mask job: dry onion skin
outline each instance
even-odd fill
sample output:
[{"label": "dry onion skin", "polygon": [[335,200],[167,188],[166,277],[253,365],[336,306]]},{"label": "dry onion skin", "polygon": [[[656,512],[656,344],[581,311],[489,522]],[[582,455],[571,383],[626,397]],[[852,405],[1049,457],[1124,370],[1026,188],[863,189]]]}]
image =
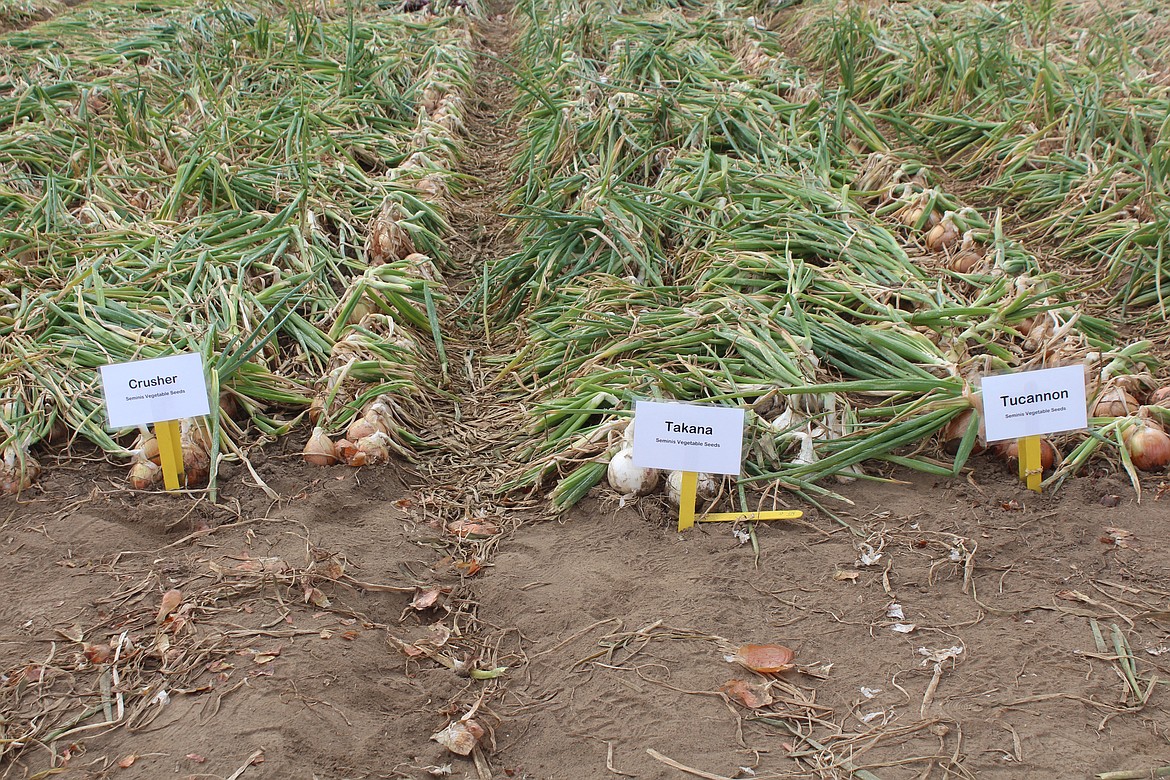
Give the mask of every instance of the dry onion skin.
[{"label": "dry onion skin", "polygon": [[726,657],[728,661],[739,664],[752,671],[762,674],[772,674],[781,672],[794,668],[795,651],[785,646],[773,644],[748,644],[738,647],[733,654]]},{"label": "dry onion skin", "polygon": [[162,467],[149,459],[144,459],[132,462],[128,478],[131,487],[137,490],[148,490],[162,481]]},{"label": "dry onion skin", "polygon": [[1146,403],[1149,405],[1170,408],[1170,385],[1165,385],[1154,390],[1148,395]]}]

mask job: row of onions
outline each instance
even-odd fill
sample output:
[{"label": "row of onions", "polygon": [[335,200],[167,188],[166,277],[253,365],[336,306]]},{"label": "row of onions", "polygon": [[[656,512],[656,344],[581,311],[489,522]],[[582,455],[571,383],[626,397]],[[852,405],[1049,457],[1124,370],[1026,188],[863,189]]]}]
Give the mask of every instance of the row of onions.
[{"label": "row of onions", "polygon": [[[831,481],[881,477],[890,464],[942,475],[955,475],[981,446],[977,424],[978,378],[991,371],[1083,361],[1094,397],[1154,383],[1147,370],[1156,363],[1145,342],[1119,348],[1114,330],[1062,298],[1060,280],[1038,273],[1038,260],[1005,235],[999,218],[989,221],[937,187],[929,170],[890,156],[876,122],[843,88],[825,89],[782,55],[779,38],[743,8],[693,13],[602,1],[563,0],[532,9],[519,46],[526,93],[523,149],[517,159],[514,200],[522,216],[521,249],[491,269],[504,288],[498,302],[501,318],[520,316],[519,352],[501,366],[499,384],[531,404],[532,424],[512,490],[549,490],[555,506],[571,506],[606,475],[623,492],[644,492],[657,482],[629,467],[628,424],[635,398],[699,400],[749,408],[744,473],[738,481],[711,482],[711,491],[743,504],[772,500],[780,488],[811,498],[836,495]],[[1050,483],[1072,474],[1108,440],[1116,444],[1126,467],[1165,468],[1129,454],[1124,431],[1159,430],[1157,405],[1136,414],[1097,419],[1093,435],[1058,440],[1071,454],[1050,471]]]},{"label": "row of onions", "polygon": [[34,22],[48,18],[62,9],[65,4],[56,0],[0,0],[0,31],[22,27]]},{"label": "row of onions", "polygon": [[1165,322],[1170,268],[1164,261],[1170,251],[1170,122],[1170,80],[1165,71],[1164,10],[1160,4],[1142,1],[1115,8],[1074,3],[985,2],[858,5],[813,2],[785,14],[781,23],[786,32],[816,42],[806,53],[838,79],[850,95],[891,126],[898,139],[926,150],[953,175],[974,182],[973,201],[1004,208],[1015,232],[1047,247],[1070,267],[1094,269],[1081,281],[1099,288],[1102,302]]},{"label": "row of onions", "polygon": [[414,420],[429,402],[428,381],[441,348],[437,309],[442,300],[444,201],[469,72],[468,20],[459,13],[422,16],[358,9],[319,15],[280,5],[161,0],[145,10],[133,4],[94,1],[0,40],[0,493],[24,490],[40,471],[32,450],[40,441],[87,439],[113,455],[133,458],[131,482],[146,487],[158,479],[149,434],[105,429],[97,366],[188,351],[202,353],[217,404],[207,420],[183,423],[188,479],[214,482],[221,461],[246,460],[246,447],[286,433],[308,412],[325,431],[344,431],[357,417],[373,419],[376,437],[342,454],[359,464],[424,447]]}]

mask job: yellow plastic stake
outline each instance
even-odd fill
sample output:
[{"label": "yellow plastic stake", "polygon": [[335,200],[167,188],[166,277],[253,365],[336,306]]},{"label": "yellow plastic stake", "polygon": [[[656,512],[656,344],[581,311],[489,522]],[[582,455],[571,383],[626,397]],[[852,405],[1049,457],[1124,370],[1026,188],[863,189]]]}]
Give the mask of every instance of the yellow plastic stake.
[{"label": "yellow plastic stake", "polygon": [[1020,438],[1017,442],[1018,450],[1020,479],[1026,482],[1026,487],[1036,493],[1041,493],[1041,480],[1043,470],[1041,456],[1041,445],[1040,436],[1033,435]]},{"label": "yellow plastic stake", "polygon": [[741,512],[711,513],[698,518],[697,522],[725,522],[779,520],[791,520],[803,518],[803,512],[799,510],[769,510],[758,512]]},{"label": "yellow plastic stake", "polygon": [[682,476],[678,528],[679,532],[689,529],[697,522],[723,522],[777,520],[791,520],[803,517],[803,512],[799,510],[773,510],[758,512],[738,512],[712,513],[696,518],[695,512],[697,485],[697,472],[683,472]]},{"label": "yellow plastic stake", "polygon": [[693,527],[695,519],[695,510],[698,473],[694,472],[684,471],[681,479],[678,531],[683,531]]},{"label": "yellow plastic stake", "polygon": [[168,490],[178,490],[180,486],[180,478],[183,474],[183,461],[180,436],[180,431],[178,421],[173,420],[155,423],[155,433],[159,446],[160,459],[162,467],[164,480],[164,487]]}]

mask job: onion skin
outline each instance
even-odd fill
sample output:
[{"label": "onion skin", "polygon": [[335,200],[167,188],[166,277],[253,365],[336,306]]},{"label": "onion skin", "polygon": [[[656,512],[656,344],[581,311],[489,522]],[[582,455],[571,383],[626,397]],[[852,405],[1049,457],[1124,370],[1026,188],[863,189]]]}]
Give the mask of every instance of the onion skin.
[{"label": "onion skin", "polygon": [[141,451],[141,458],[149,461],[155,465],[161,466],[161,458],[158,440],[153,435],[143,441]]},{"label": "onion skin", "polygon": [[925,245],[929,250],[937,252],[946,250],[954,246],[961,237],[961,232],[954,221],[954,215],[950,212],[946,212],[938,224],[934,225],[925,236]]},{"label": "onion skin", "polygon": [[17,495],[29,488],[40,474],[41,470],[39,463],[33,458],[26,454],[23,458],[23,465],[13,449],[8,449],[3,453],[3,457],[0,461],[0,495]]},{"label": "onion skin", "polygon": [[183,451],[183,476],[187,486],[202,486],[208,483],[210,469],[210,459],[207,452],[197,447],[185,447]]},{"label": "onion skin", "polygon": [[390,440],[386,434],[379,431],[352,444],[353,449],[352,453],[347,455],[345,459],[347,464],[352,467],[379,465],[388,462],[390,458],[389,444]]},{"label": "onion skin", "polygon": [[334,446],[335,448],[336,457],[348,464],[357,452],[357,447],[352,441],[343,438],[337,441]]},{"label": "onion skin", "polygon": [[325,409],[325,399],[323,395],[315,395],[311,402],[308,411],[308,416],[312,424],[317,425],[324,415]]},{"label": "onion skin", "polygon": [[1157,472],[1164,471],[1170,463],[1170,436],[1163,429],[1153,422],[1139,419],[1133,426],[1127,429],[1123,435],[1123,440],[1133,465],[1140,470],[1148,472]]}]

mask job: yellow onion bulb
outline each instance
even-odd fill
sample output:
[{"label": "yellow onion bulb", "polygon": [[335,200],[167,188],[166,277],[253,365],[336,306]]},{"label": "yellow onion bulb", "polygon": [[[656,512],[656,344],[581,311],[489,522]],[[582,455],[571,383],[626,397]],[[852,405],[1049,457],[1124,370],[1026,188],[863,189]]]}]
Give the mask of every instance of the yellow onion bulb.
[{"label": "yellow onion bulb", "polygon": [[322,395],[315,395],[311,402],[308,411],[308,416],[311,423],[315,425],[319,423],[325,412],[325,397]]},{"label": "yellow onion bulb", "polygon": [[1147,398],[1147,405],[1170,408],[1170,385],[1165,385],[1152,391]]},{"label": "yellow onion bulb", "polygon": [[1143,471],[1156,472],[1165,470],[1170,461],[1170,436],[1157,424],[1148,420],[1138,419],[1133,426],[1126,429],[1123,435],[1123,440],[1131,460],[1135,467]]},{"label": "yellow onion bulb", "polygon": [[379,428],[375,424],[365,417],[359,417],[354,419],[347,430],[346,438],[354,442],[358,441],[371,435],[378,432]]},{"label": "yellow onion bulb", "polygon": [[185,483],[189,486],[201,486],[208,483],[210,470],[210,457],[206,451],[196,446],[185,446],[183,450],[183,466]]},{"label": "yellow onion bulb", "polygon": [[322,427],[318,426],[313,431],[303,450],[303,457],[306,462],[319,466],[328,466],[336,464],[338,460],[334,445],[327,435]]},{"label": "yellow onion bulb", "polygon": [[936,252],[946,250],[955,245],[961,239],[961,231],[954,221],[954,213],[949,211],[943,215],[941,220],[928,231],[925,237],[925,244],[928,249]]},{"label": "yellow onion bulb", "polygon": [[1107,387],[1093,404],[1093,417],[1120,417],[1127,416],[1138,409],[1139,404],[1132,394],[1117,385]]},{"label": "yellow onion bulb", "polygon": [[157,438],[152,435],[142,440],[142,445],[139,451],[135,456],[135,460],[145,460],[149,461],[155,465],[161,466],[161,458],[159,444]]},{"label": "yellow onion bulb", "polygon": [[[972,424],[979,425],[973,408],[967,408],[950,420],[942,430],[940,437],[944,452],[951,456],[955,456],[958,452],[964,437]],[[985,446],[981,438],[977,436],[975,444],[972,450],[972,454],[978,454],[984,451]]]},{"label": "yellow onion bulb", "polygon": [[[1019,457],[1018,450],[1018,440],[1012,439],[998,442],[991,446],[992,453],[1008,463],[1011,468],[1018,468]],[[1061,459],[1060,453],[1048,439],[1041,437],[1041,465],[1044,472],[1051,470]]]},{"label": "yellow onion bulb", "polygon": [[383,395],[368,405],[365,410],[363,416],[365,420],[372,424],[377,431],[387,435],[395,428],[393,410],[387,401],[388,397]]},{"label": "yellow onion bulb", "polygon": [[334,445],[336,457],[349,465],[351,460],[358,451],[356,446],[351,440],[343,438],[337,441]]},{"label": "yellow onion bulb", "polygon": [[947,264],[949,269],[960,274],[969,274],[975,271],[984,260],[984,256],[974,249],[961,249],[949,259]]},{"label": "yellow onion bulb", "polygon": [[129,484],[136,490],[147,490],[162,481],[162,471],[161,466],[147,459],[133,461],[128,477]]},{"label": "yellow onion bulb", "polygon": [[390,439],[388,435],[380,431],[376,432],[354,443],[354,450],[351,456],[347,458],[346,463],[352,467],[379,465],[388,462],[390,458]]},{"label": "yellow onion bulb", "polygon": [[20,458],[15,447],[9,447],[3,451],[3,456],[0,460],[0,495],[16,495],[29,488],[39,475],[41,470],[39,463],[27,453]]}]

